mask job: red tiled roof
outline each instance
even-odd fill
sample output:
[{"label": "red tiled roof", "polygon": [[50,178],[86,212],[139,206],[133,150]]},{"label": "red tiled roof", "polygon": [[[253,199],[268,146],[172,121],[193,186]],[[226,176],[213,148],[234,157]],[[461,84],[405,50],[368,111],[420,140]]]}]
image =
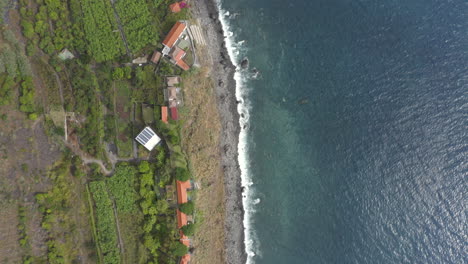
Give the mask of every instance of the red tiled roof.
[{"label": "red tiled roof", "polygon": [[180,231],[181,235],[181,239],[179,240],[180,242],[188,247],[190,247],[190,241],[188,237],[184,235],[183,235],[182,231]]},{"label": "red tiled roof", "polygon": [[181,10],[180,6],[178,2],[171,4],[169,7],[171,11],[171,12],[176,13],[180,12]]},{"label": "red tiled roof", "polygon": [[175,24],[169,32],[168,34],[162,43],[167,46],[167,47],[172,48],[177,40],[185,29],[186,27],[185,23],[177,22]]},{"label": "red tiled roof", "polygon": [[168,115],[167,106],[162,106],[161,109],[161,118],[162,122],[166,123],[167,125],[168,121],[167,122]]},{"label": "red tiled roof", "polygon": [[178,60],[177,62],[176,60],[176,65],[180,67],[181,68],[186,71],[190,69],[190,65],[189,67],[183,60]]},{"label": "red tiled roof", "polygon": [[170,111],[171,117],[173,120],[178,120],[178,111],[176,107],[170,107]]},{"label": "red tiled roof", "polygon": [[175,55],[173,59],[178,62],[179,61],[185,56],[186,52],[184,50],[180,49],[179,50]]},{"label": "red tiled roof", "polygon": [[181,259],[180,264],[188,264],[191,259],[191,258],[190,254],[188,254],[184,255]]},{"label": "red tiled roof", "polygon": [[185,203],[188,201],[187,194],[187,189],[191,189],[191,185],[190,181],[186,181],[184,182],[176,180],[177,188],[178,205],[179,204]]},{"label": "red tiled roof", "polygon": [[[187,215],[179,210],[177,208],[177,221],[178,227],[179,229],[184,226],[187,225]],[[182,231],[180,231],[180,234],[183,235]]]}]

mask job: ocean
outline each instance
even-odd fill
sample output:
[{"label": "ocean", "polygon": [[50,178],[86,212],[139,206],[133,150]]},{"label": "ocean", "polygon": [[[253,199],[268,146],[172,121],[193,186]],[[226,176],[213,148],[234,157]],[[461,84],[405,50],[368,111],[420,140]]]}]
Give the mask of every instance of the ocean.
[{"label": "ocean", "polygon": [[244,196],[246,247],[249,263],[468,263],[467,205],[468,187],[468,1],[462,0],[220,0],[221,18],[231,59],[239,66],[242,59],[249,58],[249,69],[238,68],[236,79],[242,130],[239,147]]}]

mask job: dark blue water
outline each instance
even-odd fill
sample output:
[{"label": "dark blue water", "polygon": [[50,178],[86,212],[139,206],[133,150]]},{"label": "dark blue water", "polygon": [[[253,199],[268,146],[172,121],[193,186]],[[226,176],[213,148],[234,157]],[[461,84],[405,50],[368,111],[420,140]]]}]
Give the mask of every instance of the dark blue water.
[{"label": "dark blue water", "polygon": [[227,20],[236,42],[245,41],[237,58],[248,57],[251,65],[261,72],[258,78],[245,82],[250,115],[248,131],[249,176],[252,182],[249,200],[258,199],[251,217],[250,235],[255,244],[248,249],[257,254],[249,260],[256,263],[468,263],[467,205],[468,198],[468,1],[461,0],[222,0],[222,8],[230,12]]}]

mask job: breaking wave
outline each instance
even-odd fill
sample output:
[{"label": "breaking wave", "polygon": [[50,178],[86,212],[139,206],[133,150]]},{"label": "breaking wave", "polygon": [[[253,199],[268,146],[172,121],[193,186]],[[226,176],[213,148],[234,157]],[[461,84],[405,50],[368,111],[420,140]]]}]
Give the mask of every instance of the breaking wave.
[{"label": "breaking wave", "polygon": [[239,122],[241,129],[239,136],[238,151],[238,160],[241,172],[241,182],[243,189],[242,199],[244,211],[244,217],[243,221],[244,231],[244,243],[247,256],[247,264],[254,263],[253,258],[258,255],[261,255],[259,251],[259,243],[252,225],[253,221],[252,216],[255,211],[255,205],[261,201],[253,197],[254,193],[253,186],[254,184],[252,180],[249,168],[248,137],[249,117],[251,106],[248,98],[249,88],[247,84],[247,80],[252,78],[252,74],[246,69],[240,68],[240,61],[242,57],[241,53],[246,52],[245,41],[239,41],[235,40],[235,35],[231,28],[229,21],[236,18],[239,14],[231,14],[227,11],[223,10],[218,0],[219,18],[223,29],[227,50],[232,63],[237,67],[234,76],[236,84],[236,98],[238,102],[237,109],[240,117]]}]

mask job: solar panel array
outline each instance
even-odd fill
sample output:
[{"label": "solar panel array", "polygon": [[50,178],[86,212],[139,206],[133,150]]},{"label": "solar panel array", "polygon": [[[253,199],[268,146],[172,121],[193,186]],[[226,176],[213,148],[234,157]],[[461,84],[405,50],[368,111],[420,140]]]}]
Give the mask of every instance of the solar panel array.
[{"label": "solar panel array", "polygon": [[156,135],[149,127],[146,127],[136,138],[137,141],[143,145],[144,145],[150,141],[150,139]]}]

